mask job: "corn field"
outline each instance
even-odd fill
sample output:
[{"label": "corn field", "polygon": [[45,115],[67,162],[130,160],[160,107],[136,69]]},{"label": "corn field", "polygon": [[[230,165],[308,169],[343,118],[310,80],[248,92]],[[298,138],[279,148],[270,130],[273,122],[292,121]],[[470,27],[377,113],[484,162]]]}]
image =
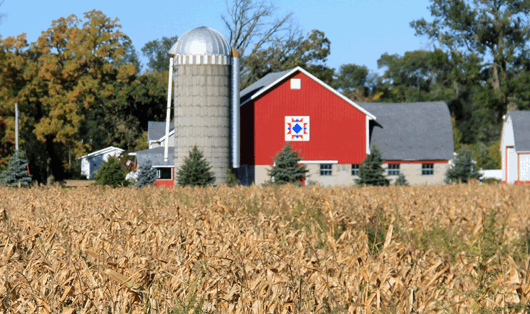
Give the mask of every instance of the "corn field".
[{"label": "corn field", "polygon": [[89,188],[67,189],[58,187],[25,189],[0,189],[0,311],[4,313],[488,313],[523,313],[530,310],[530,262],[529,258],[530,189],[524,186],[482,185],[467,185],[375,188],[267,187],[153,188],[135,189]]}]

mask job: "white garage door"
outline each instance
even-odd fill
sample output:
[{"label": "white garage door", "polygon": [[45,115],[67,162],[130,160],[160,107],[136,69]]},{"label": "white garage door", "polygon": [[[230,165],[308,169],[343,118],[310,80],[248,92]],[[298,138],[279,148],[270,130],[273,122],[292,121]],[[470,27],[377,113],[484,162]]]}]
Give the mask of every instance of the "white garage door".
[{"label": "white garage door", "polygon": [[517,160],[517,155],[514,147],[508,147],[507,150],[507,172],[508,176],[507,181],[509,183],[514,183],[517,179],[517,173],[518,169]]}]

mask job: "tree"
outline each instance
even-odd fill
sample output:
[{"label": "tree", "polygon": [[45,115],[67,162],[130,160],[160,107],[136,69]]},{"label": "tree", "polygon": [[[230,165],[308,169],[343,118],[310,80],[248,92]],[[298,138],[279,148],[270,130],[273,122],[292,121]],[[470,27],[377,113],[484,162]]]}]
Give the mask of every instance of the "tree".
[{"label": "tree", "polygon": [[355,181],[358,186],[368,185],[375,186],[389,186],[389,181],[384,174],[385,172],[382,166],[384,161],[382,157],[381,153],[378,148],[374,145],[371,150],[370,154],[366,156],[366,157],[359,169],[359,177]]},{"label": "tree", "polygon": [[8,186],[15,187],[19,186],[24,187],[29,187],[31,183],[32,179],[28,172],[28,164],[25,158],[24,158],[17,152],[12,155],[7,164],[7,167],[4,171],[0,173],[0,186]]},{"label": "tree", "polygon": [[[3,20],[6,16],[6,14],[4,13],[0,13],[0,25],[3,21]],[[0,7],[4,2],[4,0],[1,0],[0,3]]]},{"label": "tree", "polygon": [[110,156],[107,160],[102,163],[97,172],[95,176],[95,184],[105,186],[111,186],[115,188],[119,186],[127,186],[129,182],[125,178],[126,176],[124,171],[118,160],[114,157]]},{"label": "tree", "polygon": [[416,35],[425,36],[449,51],[453,52],[458,51],[464,54],[470,55],[479,60],[484,83],[490,87],[492,92],[488,96],[489,101],[487,105],[499,122],[509,103],[514,96],[510,90],[510,86],[517,78],[513,71],[518,69],[521,62],[527,62],[527,44],[530,34],[530,22],[527,17],[530,13],[530,2],[526,0],[489,0],[477,1],[455,0],[431,0],[430,12],[434,19],[431,23],[423,19],[411,22],[411,26],[416,30]]},{"label": "tree", "polygon": [[184,163],[178,171],[178,184],[181,186],[205,186],[214,184],[215,178],[213,171],[211,171],[211,167],[212,168],[204,157],[201,151],[195,145],[190,152],[188,157],[185,158]]},{"label": "tree", "polygon": [[394,185],[405,186],[409,186],[409,184],[405,177],[401,172],[398,177],[394,183]]},{"label": "tree", "polygon": [[150,161],[147,161],[147,162],[140,166],[139,168],[138,175],[136,183],[136,186],[139,188],[147,186],[151,186],[155,182],[157,177],[157,173],[156,169],[152,168],[152,165]]},{"label": "tree", "polygon": [[473,179],[480,180],[482,176],[479,172],[479,168],[473,160],[473,154],[471,150],[467,147],[463,146],[458,152],[453,165],[447,170],[446,175],[446,183],[468,183],[469,180]]},{"label": "tree", "polygon": [[308,172],[306,165],[298,163],[303,159],[299,155],[299,151],[294,151],[288,142],[279,153],[273,158],[274,164],[270,170],[268,170],[268,174],[271,178],[274,184],[285,184],[289,183],[293,184],[300,185],[303,180],[305,180],[306,173]]},{"label": "tree", "polygon": [[305,35],[294,21],[292,12],[275,19],[277,9],[272,3],[266,0],[230,0],[226,0],[227,14],[222,16],[224,22],[230,33],[230,45],[239,51],[241,62],[241,89],[245,88],[269,73],[290,69],[297,66],[301,66],[326,83],[331,84],[334,74],[333,69],[327,67],[325,63],[330,52],[330,42],[323,32],[315,30]]},{"label": "tree", "polygon": [[70,164],[68,158],[84,154],[90,147],[90,139],[84,138],[80,130],[85,120],[94,110],[104,108],[115,95],[115,82],[127,82],[135,72],[134,66],[130,64],[118,64],[130,42],[129,38],[122,33],[116,19],[112,20],[99,11],[85,12],[85,23],[74,15],[54,21],[49,29],[43,32],[35,43],[28,44],[25,35],[3,39],[0,43],[0,66],[3,70],[0,74],[0,110],[5,114],[11,114],[14,103],[18,101],[22,128],[27,131],[25,139],[28,143],[41,142],[43,147],[38,156],[31,156],[30,164],[39,164],[47,170],[49,182],[62,179],[65,167]]},{"label": "tree", "polygon": [[359,90],[364,91],[368,82],[369,72],[368,68],[365,66],[361,66],[354,64],[344,64],[340,66],[340,67],[336,78],[333,83],[333,88],[340,90],[344,94],[348,96],[350,94],[355,90]]},{"label": "tree", "polygon": [[169,57],[168,53],[173,45],[178,41],[178,36],[168,37],[170,38],[164,36],[160,39],[156,39],[148,42],[143,46],[141,50],[143,55],[149,59],[147,66],[150,71],[167,72],[169,68]]}]

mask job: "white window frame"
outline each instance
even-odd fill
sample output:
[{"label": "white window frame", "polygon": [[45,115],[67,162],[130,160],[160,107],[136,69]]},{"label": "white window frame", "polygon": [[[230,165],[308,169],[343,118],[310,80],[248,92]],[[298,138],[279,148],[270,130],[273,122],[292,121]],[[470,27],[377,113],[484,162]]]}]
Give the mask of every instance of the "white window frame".
[{"label": "white window frame", "polygon": [[[174,167],[156,167],[155,169],[157,173],[157,177],[156,180],[173,180],[173,173],[172,168]],[[161,170],[159,170],[163,168],[165,169],[169,169],[170,173],[170,178],[168,179],[162,179],[161,176]]]},{"label": "white window frame", "polygon": [[351,174],[353,176],[359,176],[360,166],[362,165],[358,164],[352,164],[351,167],[352,167]]},{"label": "white window frame", "polygon": [[400,164],[388,164],[387,171],[387,175],[390,176],[399,176],[400,174]]},{"label": "white window frame", "polygon": [[434,163],[422,163],[421,175],[424,176],[434,176]]},{"label": "white window frame", "polygon": [[[333,174],[333,164],[329,163],[322,163],[324,164],[320,164],[320,176],[332,176]],[[323,167],[324,165],[324,169]]]}]

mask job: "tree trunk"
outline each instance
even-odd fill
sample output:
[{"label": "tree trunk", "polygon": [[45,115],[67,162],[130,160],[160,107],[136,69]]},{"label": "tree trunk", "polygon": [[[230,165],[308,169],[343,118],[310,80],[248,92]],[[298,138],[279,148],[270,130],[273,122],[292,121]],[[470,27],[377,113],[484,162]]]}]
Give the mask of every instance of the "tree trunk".
[{"label": "tree trunk", "polygon": [[59,157],[56,153],[54,148],[53,137],[47,136],[45,141],[46,147],[46,151],[48,155],[47,176],[47,185],[53,184],[55,181],[59,181],[63,179],[63,172],[62,165],[61,161]]}]

